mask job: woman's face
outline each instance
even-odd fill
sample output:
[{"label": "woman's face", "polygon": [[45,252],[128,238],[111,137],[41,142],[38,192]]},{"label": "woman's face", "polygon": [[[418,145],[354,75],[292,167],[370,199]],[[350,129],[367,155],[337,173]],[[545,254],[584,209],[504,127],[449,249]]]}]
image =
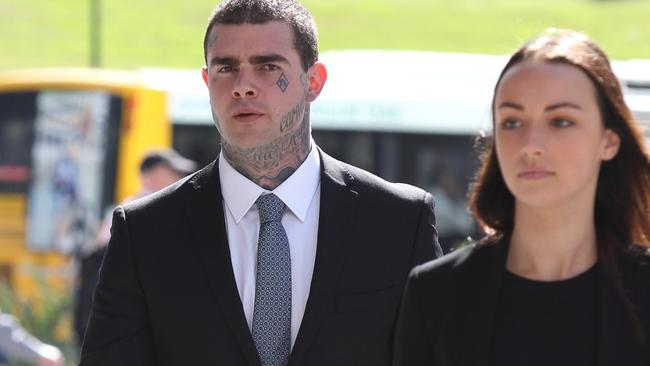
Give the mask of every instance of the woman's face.
[{"label": "woman's face", "polygon": [[618,151],[619,139],[611,130],[605,129],[597,102],[597,93],[590,79],[581,69],[567,64],[532,61],[525,61],[511,68],[504,76],[496,92],[494,108],[494,132],[497,157],[506,184],[518,203],[536,207],[582,202],[593,203],[595,195],[599,169],[602,161],[612,159]]}]

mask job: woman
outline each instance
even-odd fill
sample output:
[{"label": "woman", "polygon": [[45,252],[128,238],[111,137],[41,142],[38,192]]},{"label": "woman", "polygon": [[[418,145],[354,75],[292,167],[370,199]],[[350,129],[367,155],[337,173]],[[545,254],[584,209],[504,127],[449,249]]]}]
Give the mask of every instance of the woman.
[{"label": "woman", "polygon": [[394,364],[401,366],[438,365],[650,365],[648,342],[650,329],[650,159],[629,110],[624,103],[621,88],[603,51],[583,34],[567,31],[550,31],[524,45],[511,57],[497,82],[492,105],[493,139],[487,146],[470,198],[471,210],[488,234],[481,242],[414,269],[409,279],[397,328]]}]

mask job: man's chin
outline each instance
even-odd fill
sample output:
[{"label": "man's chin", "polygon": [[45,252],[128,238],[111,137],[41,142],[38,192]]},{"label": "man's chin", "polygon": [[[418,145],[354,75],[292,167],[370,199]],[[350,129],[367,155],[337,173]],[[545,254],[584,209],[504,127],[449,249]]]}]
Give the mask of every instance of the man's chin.
[{"label": "man's chin", "polygon": [[267,138],[263,138],[256,136],[243,136],[238,138],[227,141],[227,145],[228,147],[240,150],[256,150],[268,148],[269,146],[273,145],[274,140]]}]

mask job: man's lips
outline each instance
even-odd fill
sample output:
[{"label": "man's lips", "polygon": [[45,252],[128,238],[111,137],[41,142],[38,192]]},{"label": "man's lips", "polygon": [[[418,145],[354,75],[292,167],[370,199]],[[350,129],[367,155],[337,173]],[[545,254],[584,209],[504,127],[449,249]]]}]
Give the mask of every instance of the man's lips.
[{"label": "man's lips", "polygon": [[526,170],[521,172],[516,175],[520,178],[528,180],[537,180],[546,178],[554,175],[554,173],[550,171],[541,169],[533,169],[529,170]]},{"label": "man's lips", "polygon": [[235,113],[233,116],[236,121],[243,122],[252,122],[258,119],[263,116],[263,114],[255,111],[242,111]]}]

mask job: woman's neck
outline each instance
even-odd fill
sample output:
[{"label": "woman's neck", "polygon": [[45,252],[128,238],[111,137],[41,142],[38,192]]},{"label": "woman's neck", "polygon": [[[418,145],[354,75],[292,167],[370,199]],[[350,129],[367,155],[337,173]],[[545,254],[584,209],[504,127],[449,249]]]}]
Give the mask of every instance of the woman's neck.
[{"label": "woman's neck", "polygon": [[556,281],[574,277],[592,267],[597,261],[596,235],[593,206],[587,209],[573,205],[540,209],[516,202],[514,228],[511,238],[506,267],[511,272],[526,278],[544,281]]}]

